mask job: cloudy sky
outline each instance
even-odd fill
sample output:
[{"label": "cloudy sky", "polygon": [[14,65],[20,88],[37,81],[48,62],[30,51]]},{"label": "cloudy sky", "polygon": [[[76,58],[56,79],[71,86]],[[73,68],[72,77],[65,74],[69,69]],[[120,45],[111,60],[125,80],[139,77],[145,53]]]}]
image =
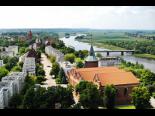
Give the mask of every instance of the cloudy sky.
[{"label": "cloudy sky", "polygon": [[53,28],[87,28],[106,29],[155,29],[155,6],[44,6],[0,6],[0,28]]}]

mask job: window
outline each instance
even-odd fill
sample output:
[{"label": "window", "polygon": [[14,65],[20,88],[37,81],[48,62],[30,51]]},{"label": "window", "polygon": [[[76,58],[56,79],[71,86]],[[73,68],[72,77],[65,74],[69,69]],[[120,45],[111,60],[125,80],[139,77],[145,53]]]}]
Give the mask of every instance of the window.
[{"label": "window", "polygon": [[128,92],[128,88],[124,88],[124,96],[126,96]]},{"label": "window", "polygon": [[119,91],[120,90],[116,89],[116,96],[119,96]]}]

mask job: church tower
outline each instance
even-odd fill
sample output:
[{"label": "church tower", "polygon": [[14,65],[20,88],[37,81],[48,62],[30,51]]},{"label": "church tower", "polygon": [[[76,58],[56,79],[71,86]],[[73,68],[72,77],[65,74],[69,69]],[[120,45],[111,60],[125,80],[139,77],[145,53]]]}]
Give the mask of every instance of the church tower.
[{"label": "church tower", "polygon": [[29,31],[27,37],[28,35],[28,39],[32,39],[32,34],[31,30]]},{"label": "church tower", "polygon": [[[86,58],[86,60],[85,60],[85,68],[98,67],[98,61],[95,55],[94,49],[92,44],[92,37],[91,37],[91,47],[90,47],[89,56]],[[91,35],[92,36],[92,35]]]}]

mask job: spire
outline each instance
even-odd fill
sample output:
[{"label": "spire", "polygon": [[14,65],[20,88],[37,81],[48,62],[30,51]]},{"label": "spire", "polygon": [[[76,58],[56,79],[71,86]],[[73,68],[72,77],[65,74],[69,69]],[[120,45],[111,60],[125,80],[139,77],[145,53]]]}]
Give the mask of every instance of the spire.
[{"label": "spire", "polygon": [[95,53],[92,45],[91,45],[89,53],[90,56],[95,56]]},{"label": "spire", "polygon": [[91,45],[89,53],[90,56],[95,56],[94,48],[93,47],[92,42],[93,44],[92,39],[92,33],[91,36]]}]

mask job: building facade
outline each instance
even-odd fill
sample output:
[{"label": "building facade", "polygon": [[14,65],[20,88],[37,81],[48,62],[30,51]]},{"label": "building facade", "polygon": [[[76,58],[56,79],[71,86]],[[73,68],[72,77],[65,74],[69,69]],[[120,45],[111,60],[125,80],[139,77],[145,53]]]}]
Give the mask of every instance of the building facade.
[{"label": "building facade", "polygon": [[8,105],[9,100],[13,94],[13,82],[0,82],[0,99],[1,97],[0,102],[0,108],[3,109],[9,106]]},{"label": "building facade", "polygon": [[50,46],[46,46],[45,48],[45,52],[48,56],[52,55],[56,57],[56,61],[59,62],[63,62],[64,60],[64,54],[62,53],[58,50],[57,50]]},{"label": "building facade", "polygon": [[4,109],[4,108],[8,107],[8,103],[10,98],[15,94],[20,92],[22,89],[24,85],[24,81],[26,76],[26,73],[22,72],[13,72],[11,73],[7,76],[3,77],[0,83],[0,109]]},{"label": "building facade", "polygon": [[1,53],[0,51],[0,56],[3,57],[8,57],[6,56],[10,57],[14,57],[14,52],[12,51],[2,51]]},{"label": "building facade", "polygon": [[27,74],[31,75],[35,75],[36,71],[36,67],[35,58],[31,57],[26,57],[24,61],[23,68],[23,72],[25,72]]},{"label": "building facade", "polygon": [[18,46],[7,46],[9,47],[5,47],[5,51],[9,51],[7,52],[12,51],[14,52],[14,56],[18,54]]},{"label": "building facade", "polygon": [[116,104],[130,104],[131,102],[131,98],[130,93],[131,95],[132,88],[139,85],[139,81],[131,72],[127,72],[123,70],[116,67],[96,67],[94,68],[86,68],[74,69],[70,70],[67,74],[68,79],[70,84],[75,87],[79,82],[83,80],[87,81],[92,82],[97,85],[100,91],[100,92],[104,93],[104,87],[107,85],[114,85],[116,87],[117,91],[116,100]]},{"label": "building facade", "polygon": [[3,108],[8,107],[9,95],[9,91],[7,86],[6,88],[6,84],[1,82],[0,83],[0,109],[5,109]]}]

